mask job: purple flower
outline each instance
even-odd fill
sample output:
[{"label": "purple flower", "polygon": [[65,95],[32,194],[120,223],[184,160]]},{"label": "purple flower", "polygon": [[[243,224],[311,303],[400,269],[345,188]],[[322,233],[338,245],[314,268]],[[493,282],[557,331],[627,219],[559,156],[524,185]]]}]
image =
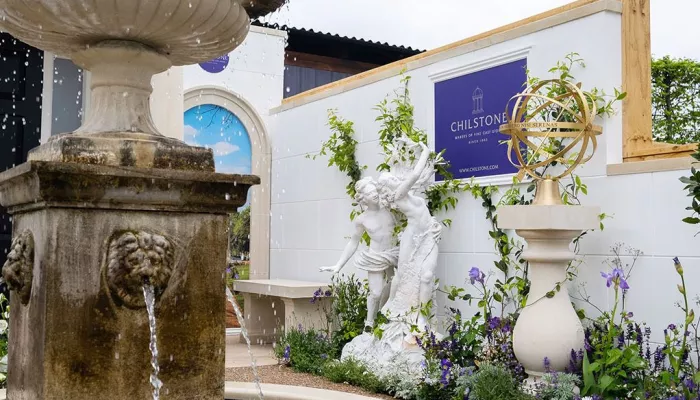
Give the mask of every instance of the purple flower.
[{"label": "purple flower", "polygon": [[284,360],[288,362],[290,359],[290,345],[286,345],[285,348],[284,353],[284,357],[283,355]]},{"label": "purple flower", "polygon": [[482,283],[483,285],[484,281],[485,275],[479,268],[475,266],[470,269],[469,274],[470,281],[472,285],[476,282]]},{"label": "purple flower", "polygon": [[332,292],[329,290],[328,289],[325,293],[325,297],[330,297],[332,296]]},{"label": "purple flower", "polygon": [[489,327],[491,330],[495,330],[497,328],[501,325],[501,319],[498,317],[493,317],[489,319]]},{"label": "purple flower", "polygon": [[617,289],[618,287],[624,290],[628,290],[630,288],[628,284],[625,279],[623,270],[619,268],[614,268],[610,274],[604,273],[606,272],[601,272],[601,276],[606,279],[606,285],[609,289],[613,284]]},{"label": "purple flower", "polygon": [[545,371],[545,372],[550,373],[551,371],[551,363],[549,358],[548,357],[544,357],[543,364]]}]

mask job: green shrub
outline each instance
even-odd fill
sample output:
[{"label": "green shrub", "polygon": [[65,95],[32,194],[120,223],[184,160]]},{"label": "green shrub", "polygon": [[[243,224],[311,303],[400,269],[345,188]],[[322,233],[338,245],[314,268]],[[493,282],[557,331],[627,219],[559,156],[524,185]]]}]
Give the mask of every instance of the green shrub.
[{"label": "green shrub", "polygon": [[536,389],[536,395],[537,399],[548,400],[573,400],[577,398],[576,390],[581,382],[579,378],[575,375],[563,373],[554,373],[543,376],[541,382]]},{"label": "green shrub", "polygon": [[287,332],[275,347],[275,353],[278,360],[292,367],[295,371],[305,373],[311,373],[320,376],[323,365],[330,359],[335,359],[337,355],[330,339],[324,334],[312,329],[306,331],[300,326],[297,328],[289,328]]},{"label": "green shrub", "polygon": [[333,324],[336,328],[333,334],[333,342],[336,354],[340,354],[344,346],[353,339],[363,333],[364,326],[367,315],[367,306],[366,301],[368,294],[367,282],[362,282],[353,275],[346,277],[334,277],[332,282],[331,289],[333,300],[332,313],[328,318],[334,318]]},{"label": "green shrub", "polygon": [[476,372],[464,375],[457,380],[461,393],[458,393],[455,398],[467,398],[467,391],[469,400],[531,400],[535,398],[522,392],[519,384],[514,378],[508,370],[500,366],[488,364],[482,364]]},{"label": "green shrub", "polygon": [[370,392],[376,393],[380,393],[386,390],[385,386],[378,377],[367,370],[363,365],[352,359],[341,361],[334,360],[326,363],[323,367],[322,373],[324,377],[333,382],[338,383],[346,383],[354,386],[358,386]]}]

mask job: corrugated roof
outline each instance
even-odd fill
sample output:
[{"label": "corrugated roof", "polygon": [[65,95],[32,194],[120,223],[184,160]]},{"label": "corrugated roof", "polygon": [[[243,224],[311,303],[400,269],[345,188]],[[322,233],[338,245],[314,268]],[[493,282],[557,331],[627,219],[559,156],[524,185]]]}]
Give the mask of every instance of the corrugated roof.
[{"label": "corrugated roof", "polygon": [[298,28],[286,25],[273,24],[261,22],[256,20],[251,23],[257,26],[279,30],[285,31],[291,34],[297,33],[314,35],[329,38],[336,40],[347,41],[360,44],[391,49],[405,53],[409,56],[425,52],[425,50],[421,50],[410,47],[394,45],[384,42],[380,42],[368,40],[361,38],[342,36],[340,35],[303,28]]}]

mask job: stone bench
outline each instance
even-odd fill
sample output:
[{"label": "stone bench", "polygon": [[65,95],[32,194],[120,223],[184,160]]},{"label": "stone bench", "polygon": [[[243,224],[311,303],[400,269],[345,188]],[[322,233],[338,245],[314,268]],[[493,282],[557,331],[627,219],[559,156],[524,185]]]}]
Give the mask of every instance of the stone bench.
[{"label": "stone bench", "polygon": [[[248,335],[252,343],[274,343],[288,327],[295,327],[300,325],[305,329],[327,329],[327,320],[325,310],[330,310],[331,299],[325,297],[313,303],[314,292],[320,289],[324,292],[329,289],[328,285],[323,283],[288,280],[245,280],[234,282],[234,291],[242,294],[244,298],[243,312]],[[245,340],[241,334],[241,341]]]}]

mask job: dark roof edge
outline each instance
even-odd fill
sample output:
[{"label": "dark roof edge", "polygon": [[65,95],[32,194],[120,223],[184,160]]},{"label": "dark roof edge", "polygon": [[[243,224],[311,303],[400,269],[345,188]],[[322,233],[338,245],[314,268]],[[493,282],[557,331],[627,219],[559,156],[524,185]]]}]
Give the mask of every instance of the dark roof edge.
[{"label": "dark roof edge", "polygon": [[392,45],[385,42],[383,43],[354,37],[340,36],[341,35],[317,31],[311,29],[291,27],[287,25],[280,25],[276,23],[272,23],[261,22],[258,20],[251,21],[251,25],[267,28],[285,31],[291,34],[297,33],[314,35],[329,38],[342,40],[370,46],[396,50],[404,53],[410,56],[426,52],[423,50],[415,49],[411,47]]}]

